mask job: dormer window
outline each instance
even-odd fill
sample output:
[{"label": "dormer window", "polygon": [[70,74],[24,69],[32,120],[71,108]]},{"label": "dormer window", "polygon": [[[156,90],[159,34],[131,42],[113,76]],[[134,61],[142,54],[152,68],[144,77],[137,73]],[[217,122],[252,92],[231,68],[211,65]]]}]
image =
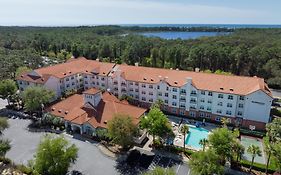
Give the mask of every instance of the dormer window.
[{"label": "dormer window", "polygon": [[65,114],[68,114],[68,111],[65,111]]},{"label": "dormer window", "polygon": [[232,88],[230,88],[230,91],[234,91],[234,89]]},{"label": "dormer window", "polygon": [[225,89],[221,87],[220,90],[224,90]]},{"label": "dormer window", "polygon": [[63,110],[58,110],[59,113],[63,112],[61,111]]},{"label": "dormer window", "polygon": [[144,77],[143,80],[147,80],[148,79]]}]

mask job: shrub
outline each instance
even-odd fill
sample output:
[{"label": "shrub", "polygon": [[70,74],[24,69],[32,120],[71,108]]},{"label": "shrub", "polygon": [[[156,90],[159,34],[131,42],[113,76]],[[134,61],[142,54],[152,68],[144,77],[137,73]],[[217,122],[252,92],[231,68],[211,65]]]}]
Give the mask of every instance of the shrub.
[{"label": "shrub", "polygon": [[[265,172],[266,168],[266,165],[264,164],[262,164],[254,162],[252,169],[259,171]],[[242,166],[249,168],[250,168],[251,164],[251,161],[245,160],[241,160],[241,162],[240,162]],[[270,173],[276,172],[275,171],[275,167],[271,164],[269,164],[268,171]]]},{"label": "shrub", "polygon": [[30,175],[40,175],[40,174],[31,168],[23,165],[17,165],[16,169],[20,171],[25,174]]},{"label": "shrub", "polygon": [[276,108],[272,108],[271,110],[271,114],[277,116],[281,117],[281,110],[279,110]]},{"label": "shrub", "polygon": [[7,165],[12,163],[12,161],[8,158],[4,157],[0,157],[0,162],[2,162]]}]

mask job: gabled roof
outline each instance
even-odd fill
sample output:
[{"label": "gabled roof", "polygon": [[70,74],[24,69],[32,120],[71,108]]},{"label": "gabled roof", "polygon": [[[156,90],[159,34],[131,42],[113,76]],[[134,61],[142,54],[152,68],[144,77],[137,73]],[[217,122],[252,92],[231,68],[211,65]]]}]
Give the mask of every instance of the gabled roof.
[{"label": "gabled roof", "polygon": [[56,116],[58,116],[68,121],[78,124],[83,124],[87,122],[95,128],[99,127],[106,128],[107,126],[107,122],[113,119],[116,114],[122,114],[131,116],[134,123],[136,124],[140,121],[140,117],[146,112],[146,109],[137,107],[129,104],[125,101],[120,101],[113,95],[107,92],[102,94],[102,99],[98,105],[95,109],[89,108],[84,106],[84,102],[83,95],[77,94],[71,96],[62,101],[59,102],[49,107],[46,111]]},{"label": "gabled roof", "polygon": [[[58,78],[62,78],[76,74],[81,73],[92,74],[91,72],[96,69],[95,74],[105,76],[109,75],[108,74],[112,69],[115,65],[116,64],[110,63],[103,63],[98,61],[92,60],[88,60],[83,57],[82,57],[75,59],[71,59],[68,61],[64,63],[46,67],[41,68],[34,70],[38,75],[42,75],[42,77],[48,79],[51,75]],[[39,77],[39,79],[32,78],[32,76],[30,72],[17,77],[18,80],[33,81],[39,83],[40,83],[40,79],[41,77]]]}]

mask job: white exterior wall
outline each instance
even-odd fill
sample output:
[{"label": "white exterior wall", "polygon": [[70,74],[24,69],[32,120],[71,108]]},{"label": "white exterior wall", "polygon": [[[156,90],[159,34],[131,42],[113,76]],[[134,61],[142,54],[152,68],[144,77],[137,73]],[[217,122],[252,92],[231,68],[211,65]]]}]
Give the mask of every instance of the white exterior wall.
[{"label": "white exterior wall", "polygon": [[269,119],[269,116],[272,102],[272,98],[262,91],[260,90],[257,91],[246,96],[245,103],[245,112],[244,119],[251,120],[259,121],[261,122],[268,123]]},{"label": "white exterior wall", "polygon": [[59,98],[57,97],[61,97],[61,95],[62,91],[61,93],[60,83],[60,79],[59,79],[55,77],[50,77],[47,81],[46,83],[45,81],[44,87],[46,87],[46,88],[55,92],[55,99]]}]

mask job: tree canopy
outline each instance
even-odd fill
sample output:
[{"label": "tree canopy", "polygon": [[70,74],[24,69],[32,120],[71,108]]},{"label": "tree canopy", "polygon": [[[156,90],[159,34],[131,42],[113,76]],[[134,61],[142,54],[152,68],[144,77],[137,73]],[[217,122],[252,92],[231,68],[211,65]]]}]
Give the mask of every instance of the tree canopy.
[{"label": "tree canopy", "polygon": [[15,81],[10,79],[5,79],[7,80],[2,80],[0,83],[0,98],[7,99],[8,101],[9,102],[14,94],[17,92],[17,86]]},{"label": "tree canopy", "polygon": [[42,105],[47,103],[55,97],[55,95],[54,91],[49,90],[43,87],[37,86],[31,86],[24,90],[22,97],[24,102],[24,106],[26,110],[34,112],[40,109],[41,109]]},{"label": "tree canopy", "polygon": [[66,174],[71,163],[75,162],[77,158],[78,149],[74,144],[70,144],[65,138],[61,137],[53,137],[49,135],[46,135],[41,141],[37,149],[33,166],[35,170],[39,173],[43,175],[64,175]]},{"label": "tree canopy", "polygon": [[166,136],[170,134],[172,134],[172,129],[168,119],[166,115],[157,107],[152,107],[154,108],[151,108],[148,114],[141,119],[141,125],[140,123],[141,128],[146,129],[147,129],[148,133],[152,135],[154,140],[155,136],[157,136],[161,137]]},{"label": "tree canopy", "polygon": [[137,132],[137,127],[133,122],[131,117],[127,115],[118,114],[114,116],[114,118],[110,121],[108,123],[108,134],[109,136],[112,140],[112,142],[117,144],[123,147],[123,148],[127,148],[132,145],[133,141],[133,137],[136,136]]},{"label": "tree canopy", "polygon": [[222,165],[220,163],[219,155],[218,155],[212,150],[209,150],[205,151],[199,151],[192,154],[188,164],[189,164],[190,168],[191,168],[192,174],[197,175],[197,174],[204,175],[208,175],[213,174],[222,175],[224,170]]},{"label": "tree canopy", "polygon": [[[141,65],[145,66],[167,68],[177,68],[185,70],[193,70],[197,67],[204,71],[212,72],[222,74],[229,74],[253,76],[259,76],[265,78],[271,87],[281,88],[281,80],[280,76],[281,66],[281,62],[280,58],[281,52],[281,29],[231,29],[209,28],[185,28],[157,27],[153,28],[137,27],[105,26],[95,26],[92,27],[0,27],[0,79],[9,78],[13,78],[18,67],[25,66],[32,69],[59,62],[63,62],[72,55],[76,57],[83,56],[92,59],[100,58],[100,60],[105,61],[121,63],[126,63],[132,65],[137,62]],[[183,40],[179,39],[175,40],[167,40],[159,38],[151,38],[135,34],[143,31],[232,31],[229,34],[210,37],[204,37],[196,39]],[[45,58],[50,59],[47,62]]]}]

